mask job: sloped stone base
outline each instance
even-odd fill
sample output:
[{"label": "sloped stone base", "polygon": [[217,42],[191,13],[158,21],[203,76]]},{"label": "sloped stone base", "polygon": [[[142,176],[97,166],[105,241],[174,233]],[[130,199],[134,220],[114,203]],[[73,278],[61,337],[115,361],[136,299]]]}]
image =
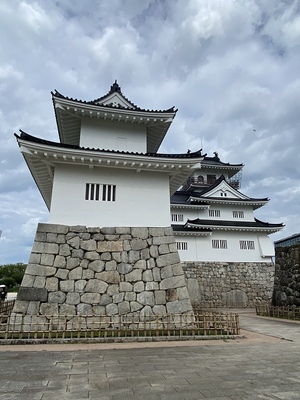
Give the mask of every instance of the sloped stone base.
[{"label": "sloped stone base", "polygon": [[92,228],[81,226],[70,226],[51,224],[39,224],[29,262],[16,301],[13,314],[32,315],[108,315],[141,315],[192,314],[192,308],[172,229],[170,228],[134,228],[126,227]]}]

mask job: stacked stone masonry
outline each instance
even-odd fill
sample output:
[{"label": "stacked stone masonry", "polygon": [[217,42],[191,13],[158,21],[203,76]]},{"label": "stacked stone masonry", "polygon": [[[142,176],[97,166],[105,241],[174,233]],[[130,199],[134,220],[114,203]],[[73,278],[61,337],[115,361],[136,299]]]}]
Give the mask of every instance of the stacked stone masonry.
[{"label": "stacked stone masonry", "polygon": [[89,228],[82,226],[70,226],[51,224],[39,224],[29,262],[18,294],[13,313],[25,315],[99,315],[113,316],[118,315],[162,316],[168,314],[192,314],[192,308],[172,229],[168,228],[131,228],[127,227]]},{"label": "stacked stone masonry", "polygon": [[281,247],[275,248],[275,258],[276,262],[275,267],[275,278],[273,300],[273,305],[278,306],[300,306],[300,245],[292,245],[294,246]]},{"label": "stacked stone masonry", "polygon": [[273,264],[269,263],[207,262],[184,262],[183,267],[187,280],[188,289],[192,304],[204,306],[210,305],[240,307],[254,306],[257,303],[266,302],[270,303],[272,298],[275,268]]}]

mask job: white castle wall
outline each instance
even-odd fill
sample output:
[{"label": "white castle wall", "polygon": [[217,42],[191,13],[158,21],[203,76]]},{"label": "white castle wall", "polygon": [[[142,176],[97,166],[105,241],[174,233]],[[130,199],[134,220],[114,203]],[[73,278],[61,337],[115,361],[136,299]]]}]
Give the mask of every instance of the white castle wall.
[{"label": "white castle wall", "polygon": [[[187,250],[179,250],[181,261],[185,261],[234,262],[244,262],[269,263],[273,261],[270,254],[274,254],[273,245],[267,235],[260,236],[256,233],[246,232],[242,234],[239,232],[230,232],[214,231],[213,234],[205,237],[197,236],[176,236],[176,242],[187,242]],[[216,249],[212,248],[212,239],[227,240],[227,249]],[[239,240],[249,240],[254,242],[254,249],[240,249]]]},{"label": "white castle wall", "polygon": [[[97,167],[93,168],[63,165],[56,167],[54,181],[49,223],[71,225],[100,226],[125,226],[138,227],[149,226],[153,227],[170,226],[169,181],[169,175],[147,171],[143,171],[139,173],[134,170],[114,168]],[[116,201],[95,201],[85,200],[85,191],[86,183],[94,183],[116,185]]]},{"label": "white castle wall", "polygon": [[120,123],[113,121],[105,121],[101,120],[101,124],[96,120],[83,119],[82,121],[80,139],[80,146],[85,147],[106,149],[146,153],[147,151],[147,145],[146,128],[144,124],[139,125],[128,123],[129,124]]}]

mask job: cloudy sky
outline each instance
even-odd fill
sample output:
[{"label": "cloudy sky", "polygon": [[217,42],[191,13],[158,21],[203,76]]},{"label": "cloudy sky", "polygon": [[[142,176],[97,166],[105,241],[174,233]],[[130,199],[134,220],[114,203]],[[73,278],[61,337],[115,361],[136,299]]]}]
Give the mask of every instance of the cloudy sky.
[{"label": "cloudy sky", "polygon": [[299,197],[300,193],[300,102],[300,0],[26,0],[1,0],[0,8],[0,228],[3,232],[0,241],[0,264],[12,262],[27,262],[38,222],[48,222],[48,212],[23,159],[13,134],[21,129],[35,136],[57,141],[58,137],[50,92],[56,89],[67,96],[84,100],[92,100],[107,93],[116,78],[125,96],[142,108],[165,109],[174,106],[179,110],[160,152],[184,152],[201,148],[210,156],[216,150],[223,162],[245,163],[241,191],[250,197],[270,197],[269,204],[256,212],[256,217],[269,222],[283,222],[287,225],[282,232],[270,236],[275,240],[300,231]]}]

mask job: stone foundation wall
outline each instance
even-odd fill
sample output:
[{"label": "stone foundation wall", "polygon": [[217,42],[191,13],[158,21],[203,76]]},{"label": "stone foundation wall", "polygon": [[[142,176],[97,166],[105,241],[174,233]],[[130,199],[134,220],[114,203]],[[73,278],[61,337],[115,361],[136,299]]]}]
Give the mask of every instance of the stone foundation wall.
[{"label": "stone foundation wall", "polygon": [[286,306],[293,305],[300,306],[300,244],[287,247],[280,247],[275,249],[275,278],[273,300],[273,305],[278,306]]},{"label": "stone foundation wall", "polygon": [[172,229],[168,228],[129,228],[124,227],[108,228],[89,228],[82,226],[70,226],[51,224],[39,224],[29,262],[18,294],[13,313],[27,315],[118,315],[131,314],[148,315],[183,314],[193,312]]},{"label": "stone foundation wall", "polygon": [[187,280],[188,289],[192,303],[196,305],[215,305],[239,307],[253,306],[256,302],[271,302],[273,290],[275,266],[270,263],[252,263],[218,262],[183,262],[183,267]]}]

